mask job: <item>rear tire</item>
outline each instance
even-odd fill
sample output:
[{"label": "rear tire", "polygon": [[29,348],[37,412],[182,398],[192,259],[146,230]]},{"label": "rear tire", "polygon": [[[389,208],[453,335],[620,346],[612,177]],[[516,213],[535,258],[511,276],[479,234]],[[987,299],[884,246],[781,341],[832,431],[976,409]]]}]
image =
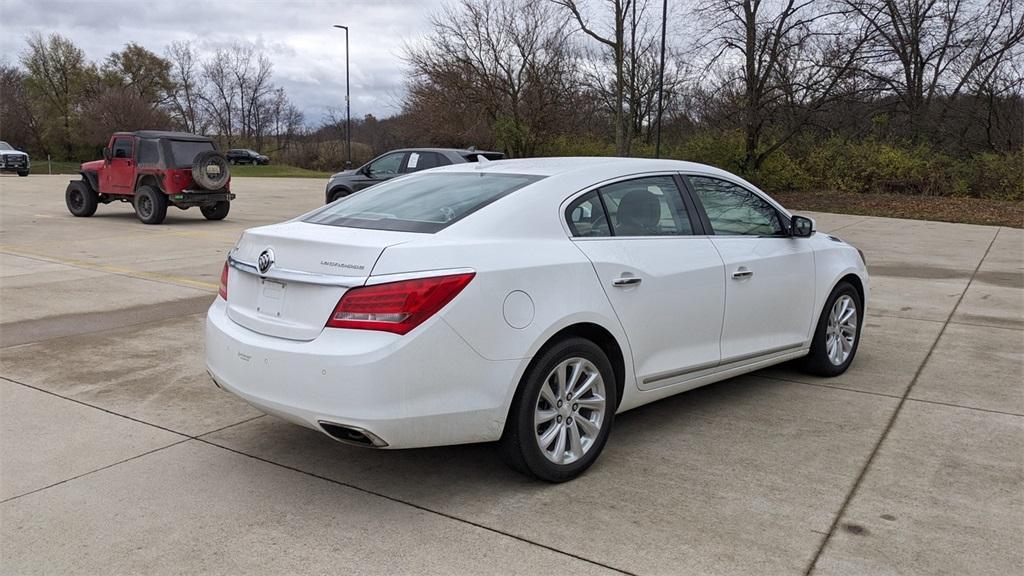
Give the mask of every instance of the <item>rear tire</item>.
[{"label": "rear tire", "polygon": [[71,214],[77,217],[90,217],[95,213],[98,203],[98,198],[96,192],[84,181],[71,181],[66,190],[66,204],[68,209]]},{"label": "rear tire", "polygon": [[145,224],[151,224],[153,225],[162,223],[165,219],[168,205],[166,195],[149,185],[145,185],[138,188],[134,196],[133,204],[138,218]]},{"label": "rear tire", "polygon": [[200,209],[204,217],[208,220],[222,220],[228,215],[230,207],[230,201],[219,201],[211,206],[201,206]]},{"label": "rear tire", "polygon": [[802,361],[802,368],[807,372],[815,375],[829,377],[838,376],[847,370],[855,357],[859,344],[864,316],[862,298],[854,286],[846,281],[841,281],[835,287],[826,302],[818,322],[809,353]]},{"label": "rear tire", "polygon": [[521,472],[549,482],[563,482],[577,477],[593,464],[601,453],[610,433],[617,404],[617,388],[611,364],[601,348],[590,340],[574,337],[557,342],[536,358],[524,375],[513,400],[500,443],[501,454],[508,465]]}]

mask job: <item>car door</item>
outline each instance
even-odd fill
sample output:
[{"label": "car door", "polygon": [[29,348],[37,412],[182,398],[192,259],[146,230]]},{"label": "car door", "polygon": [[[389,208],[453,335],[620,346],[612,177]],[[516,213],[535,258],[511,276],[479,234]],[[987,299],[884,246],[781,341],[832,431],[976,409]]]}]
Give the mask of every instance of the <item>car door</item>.
[{"label": "car door", "polygon": [[107,181],[105,189],[115,193],[131,193],[133,189],[134,163],[134,152],[133,141],[131,137],[115,137],[113,144],[110,162],[103,171]]},{"label": "car door", "polygon": [[693,192],[694,201],[712,234],[711,238],[725,265],[726,299],[722,330],[722,364],[799,349],[807,339],[813,314],[815,274],[814,255],[810,243],[802,238],[791,237],[788,232],[788,221],[773,205],[757,193],[738,183],[702,175],[689,175],[687,181]]},{"label": "car door", "polygon": [[678,177],[668,174],[634,178],[603,185],[576,198],[567,207],[566,217],[575,243],[592,262],[604,290],[625,330],[632,353],[636,378],[640,389],[648,390],[680,382],[696,371],[715,367],[720,359],[720,342],[725,291],[722,261],[711,240],[704,236],[693,206],[681,192]]},{"label": "car door", "polygon": [[407,152],[391,152],[383,155],[375,159],[362,168],[357,172],[356,177],[353,181],[353,189],[357,191],[394,177],[400,175],[405,162]]}]

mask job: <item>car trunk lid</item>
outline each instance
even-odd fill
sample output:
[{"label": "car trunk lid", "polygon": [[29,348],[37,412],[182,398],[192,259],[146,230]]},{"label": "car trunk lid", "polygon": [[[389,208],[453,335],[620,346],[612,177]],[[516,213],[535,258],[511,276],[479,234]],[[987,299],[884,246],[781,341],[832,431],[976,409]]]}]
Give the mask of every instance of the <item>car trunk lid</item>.
[{"label": "car trunk lid", "polygon": [[[347,289],[364,284],[378,258],[385,248],[415,239],[419,235],[411,233],[349,228],[292,221],[281,224],[253,229],[245,232],[230,256],[231,266],[228,284],[228,316],[237,323],[258,333],[296,340],[313,340],[320,334],[336,304]],[[260,271],[261,255],[270,266]]]}]

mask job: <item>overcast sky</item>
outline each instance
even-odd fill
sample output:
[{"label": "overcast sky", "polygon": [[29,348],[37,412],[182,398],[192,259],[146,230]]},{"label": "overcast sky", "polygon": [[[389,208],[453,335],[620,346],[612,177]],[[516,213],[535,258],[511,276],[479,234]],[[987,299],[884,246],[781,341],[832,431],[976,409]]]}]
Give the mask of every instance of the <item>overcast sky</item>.
[{"label": "overcast sky", "polygon": [[438,10],[443,0],[347,0],[325,1],[253,0],[77,0],[0,0],[0,56],[15,64],[25,47],[25,38],[31,31],[57,32],[73,40],[92,61],[99,61],[128,42],[135,42],[161,55],[170,42],[184,39],[205,52],[236,41],[252,43],[263,49],[274,63],[274,83],[284,87],[292,101],[306,113],[308,123],[318,123],[331,107],[344,111],[345,78],[344,31],[331,27],[336,23],[350,26],[352,110],[353,118],[368,113],[383,117],[397,112],[403,92],[404,66],[400,59],[403,44],[429,34],[429,15]]}]

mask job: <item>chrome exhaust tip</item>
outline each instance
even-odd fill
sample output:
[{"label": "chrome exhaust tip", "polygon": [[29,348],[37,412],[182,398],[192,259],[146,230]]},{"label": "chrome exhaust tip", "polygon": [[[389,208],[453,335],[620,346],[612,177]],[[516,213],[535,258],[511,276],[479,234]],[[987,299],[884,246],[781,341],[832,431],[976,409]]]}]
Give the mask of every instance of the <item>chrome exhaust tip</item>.
[{"label": "chrome exhaust tip", "polygon": [[337,440],[344,443],[366,447],[372,447],[379,448],[386,447],[387,443],[371,432],[362,428],[325,421],[318,421],[318,423],[325,433]]}]

